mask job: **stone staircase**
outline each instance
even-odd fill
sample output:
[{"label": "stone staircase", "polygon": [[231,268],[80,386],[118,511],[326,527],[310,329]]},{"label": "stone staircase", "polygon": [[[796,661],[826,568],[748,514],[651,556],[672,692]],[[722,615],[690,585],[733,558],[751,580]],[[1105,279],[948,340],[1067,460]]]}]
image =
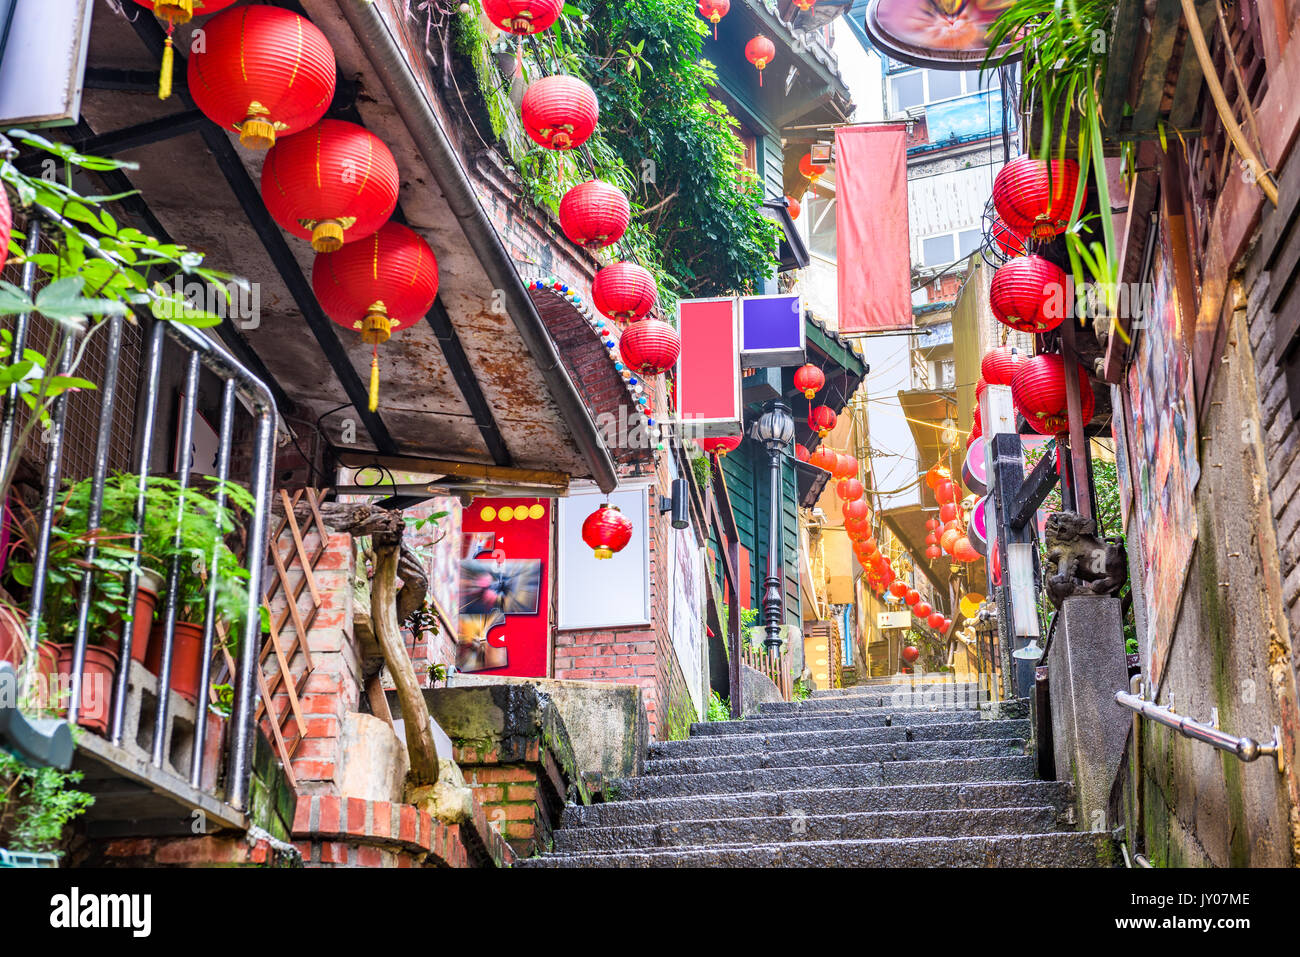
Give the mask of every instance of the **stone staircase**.
[{"label": "stone staircase", "polygon": [[567,807],[551,853],[516,864],[531,867],[735,867],[772,866],[942,867],[1045,866],[1093,867],[1110,862],[1109,837],[1073,830],[1069,785],[1034,779],[1034,758],[1025,752],[1030,723],[977,702],[975,686],[956,683],[902,684],[873,683],[818,693],[803,702],[764,704],[760,715],[746,720],[692,725],[690,739],[653,744],[644,775],[616,782],[609,803]]}]

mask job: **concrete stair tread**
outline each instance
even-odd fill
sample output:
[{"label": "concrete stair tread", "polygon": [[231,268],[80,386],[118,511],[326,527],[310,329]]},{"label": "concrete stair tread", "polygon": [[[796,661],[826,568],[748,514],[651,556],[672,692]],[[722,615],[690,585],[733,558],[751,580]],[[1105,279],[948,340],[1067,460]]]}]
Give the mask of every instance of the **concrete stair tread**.
[{"label": "concrete stair tread", "polygon": [[977,758],[1017,756],[1025,753],[1026,740],[1022,737],[963,739],[935,741],[901,741],[831,747],[808,747],[727,755],[705,755],[650,759],[646,765],[645,774],[657,775],[708,773],[716,771],[808,766],[824,764],[841,765],[948,759],[957,760]]},{"label": "concrete stair tread", "polygon": [[1024,719],[1002,719],[994,721],[857,727],[809,731],[783,731],[764,734],[700,735],[687,739],[654,743],[650,749],[650,760],[671,758],[748,753],[755,751],[782,751],[805,747],[834,747],[908,741],[925,742],[929,741],[982,740],[1001,737],[1028,737],[1031,725]]},{"label": "concrete stair tread", "polygon": [[973,723],[989,719],[974,711],[940,712],[896,711],[877,710],[869,713],[848,711],[840,714],[792,715],[775,717],[763,716],[737,721],[699,723],[691,725],[691,737],[738,734],[765,734],[782,731],[840,730],[853,728],[897,726],[905,723],[910,726],[926,724]]},{"label": "concrete stair tread", "polygon": [[864,866],[887,867],[1026,867],[1093,866],[1110,863],[1107,837],[1085,832],[1061,831],[1038,834],[993,835],[970,837],[927,837],[795,842],[759,845],[737,844],[647,848],[603,853],[552,854],[519,862],[519,866],[538,867],[793,867]]}]

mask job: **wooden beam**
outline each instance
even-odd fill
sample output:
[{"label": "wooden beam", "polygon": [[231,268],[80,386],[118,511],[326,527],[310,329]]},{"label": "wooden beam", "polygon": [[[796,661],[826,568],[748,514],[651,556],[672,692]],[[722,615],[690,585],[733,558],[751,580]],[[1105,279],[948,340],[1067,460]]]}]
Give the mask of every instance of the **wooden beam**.
[{"label": "wooden beam", "polygon": [[377,466],[393,472],[411,472],[432,475],[445,475],[468,479],[477,479],[508,484],[547,486],[560,490],[567,490],[570,478],[568,474],[563,472],[488,465],[402,455],[388,455],[363,452],[339,452],[339,461],[345,466],[358,469]]},{"label": "wooden beam", "polygon": [[1108,136],[1113,137],[1120,130],[1123,119],[1123,108],[1127,97],[1133,66],[1132,62],[1139,34],[1143,7],[1142,0],[1120,0],[1116,10],[1108,54],[1108,68],[1104,83],[1101,106]]},{"label": "wooden beam", "polygon": [[1179,0],[1158,0],[1150,25],[1150,43],[1145,61],[1141,66],[1140,83],[1129,128],[1143,130],[1155,127],[1164,93],[1166,76],[1181,20],[1181,9]]},{"label": "wooden beam", "polygon": [[[1189,38],[1185,44],[1168,119],[1168,126],[1179,129],[1189,125],[1193,119],[1204,77],[1200,61],[1193,48]],[[1216,6],[1219,0],[1199,0],[1196,4],[1197,17],[1203,32],[1208,36],[1216,30]]]}]

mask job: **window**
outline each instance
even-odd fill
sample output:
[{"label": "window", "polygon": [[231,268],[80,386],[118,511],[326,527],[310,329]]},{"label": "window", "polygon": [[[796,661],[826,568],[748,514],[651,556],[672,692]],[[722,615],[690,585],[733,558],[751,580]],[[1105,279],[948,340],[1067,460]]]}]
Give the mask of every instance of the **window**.
[{"label": "window", "polygon": [[936,377],[939,388],[952,388],[955,384],[955,359],[949,358],[936,361]]},{"label": "window", "polygon": [[998,88],[997,73],[993,72],[981,77],[979,70],[967,71],[911,70],[903,72],[893,73],[888,76],[889,100],[892,113],[900,113],[914,107]]},{"label": "window", "polygon": [[946,234],[922,240],[922,266],[936,266],[945,265],[955,260],[953,252],[954,248],[952,234]]},{"label": "window", "polygon": [[890,77],[891,101],[894,112],[903,112],[912,107],[920,105],[925,102],[923,72],[918,71]]},{"label": "window", "polygon": [[818,195],[814,197],[809,193],[806,198],[809,221],[809,248],[812,253],[824,259],[836,261],[836,220],[835,195],[832,189],[828,189],[825,176],[819,182],[817,188]]},{"label": "window", "polygon": [[983,232],[979,227],[960,231],[957,235],[958,245],[958,258],[963,259],[978,251],[981,247],[983,242]]}]

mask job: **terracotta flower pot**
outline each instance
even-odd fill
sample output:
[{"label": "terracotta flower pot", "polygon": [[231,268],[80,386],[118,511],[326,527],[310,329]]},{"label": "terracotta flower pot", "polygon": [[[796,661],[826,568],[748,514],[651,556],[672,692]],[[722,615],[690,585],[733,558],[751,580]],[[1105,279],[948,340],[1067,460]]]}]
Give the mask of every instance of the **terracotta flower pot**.
[{"label": "terracotta flower pot", "polygon": [[[178,621],[175,625],[170,682],[170,688],[192,702],[196,701],[198,696],[201,658],[202,654],[202,625]],[[149,635],[149,647],[144,666],[155,675],[160,675],[164,641],[163,626],[161,622],[154,624]]]},{"label": "terracotta flower pot", "polygon": [[[119,659],[116,651],[109,647],[88,645],[85,652],[78,712],[78,724],[99,734],[107,733],[111,711],[112,693]],[[73,645],[60,645],[57,665],[59,682],[70,689],[73,668]]]}]

